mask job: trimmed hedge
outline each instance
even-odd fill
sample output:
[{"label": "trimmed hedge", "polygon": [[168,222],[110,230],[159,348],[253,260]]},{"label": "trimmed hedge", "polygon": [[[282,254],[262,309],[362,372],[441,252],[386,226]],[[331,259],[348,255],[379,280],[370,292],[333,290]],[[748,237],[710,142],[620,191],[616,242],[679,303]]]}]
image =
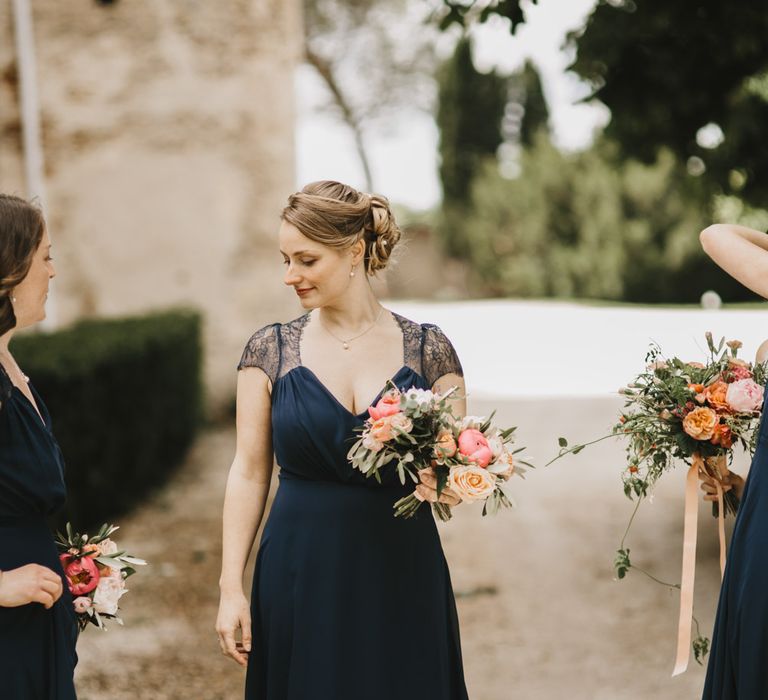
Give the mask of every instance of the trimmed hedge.
[{"label": "trimmed hedge", "polygon": [[14,354],[38,390],[51,413],[54,432],[63,452],[67,468],[68,503],[57,524],[70,520],[79,528],[89,528],[127,512],[153,489],[165,482],[175,467],[182,461],[196,434],[202,416],[201,341],[201,318],[195,311],[177,310],[140,317],[83,321],[61,332],[20,336],[11,344]]}]

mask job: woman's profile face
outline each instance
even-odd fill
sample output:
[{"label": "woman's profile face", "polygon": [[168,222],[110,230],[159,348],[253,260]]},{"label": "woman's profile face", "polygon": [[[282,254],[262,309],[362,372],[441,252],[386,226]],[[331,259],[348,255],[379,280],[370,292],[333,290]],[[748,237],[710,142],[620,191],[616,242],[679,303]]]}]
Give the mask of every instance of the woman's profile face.
[{"label": "woman's profile face", "polygon": [[45,305],[48,294],[50,280],[56,275],[50,254],[51,248],[50,240],[46,229],[40,244],[34,254],[31,266],[25,278],[13,290],[14,301],[13,306],[17,322],[16,328],[27,327],[44,319],[46,315]]},{"label": "woman's profile face", "polygon": [[278,236],[280,249],[286,268],[284,280],[286,285],[293,287],[303,307],[308,309],[321,307],[335,300],[347,290],[353,278],[349,275],[353,266],[353,250],[339,250],[316,242],[306,237],[293,224],[282,221]]}]

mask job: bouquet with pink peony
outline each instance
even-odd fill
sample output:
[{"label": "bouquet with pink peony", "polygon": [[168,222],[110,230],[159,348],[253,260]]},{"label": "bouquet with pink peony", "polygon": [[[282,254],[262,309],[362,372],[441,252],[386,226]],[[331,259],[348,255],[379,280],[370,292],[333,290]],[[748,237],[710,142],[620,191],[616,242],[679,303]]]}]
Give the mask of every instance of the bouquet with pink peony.
[{"label": "bouquet with pink peony", "polygon": [[[689,465],[686,483],[683,573],[681,583],[666,583],[670,588],[681,589],[681,613],[676,674],[685,669],[692,614],[696,532],[697,482],[699,474],[711,480],[717,490],[717,500],[713,504],[713,514],[717,517],[721,550],[721,572],[725,563],[725,543],[723,515],[737,512],[739,501],[728,482],[728,465],[733,461],[734,446],[739,445],[750,455],[756,451],[767,373],[766,365],[753,365],[738,358],[738,351],[742,344],[739,340],[714,342],[711,333],[706,333],[709,356],[705,363],[665,358],[657,345],[652,346],[646,356],[646,369],[619,392],[626,397],[624,409],[610,433],[588,443],[569,446],[566,438],[559,438],[560,452],[550,463],[569,453],[577,454],[590,444],[614,437],[625,438],[627,458],[622,477],[626,496],[637,501],[614,561],[617,577],[622,580],[632,568],[659,582],[657,578],[630,562],[630,550],[625,544],[638,507],[661,476],[681,461]],[[698,662],[708,651],[709,641],[698,633],[692,645]]]},{"label": "bouquet with pink peony", "polygon": [[[416,388],[401,391],[393,384],[376,405],[369,408],[369,418],[361,428],[362,434],[349,451],[348,456],[353,466],[368,476],[381,481],[381,470],[395,469],[402,484],[409,478],[419,484],[419,470],[430,469],[434,471],[438,496],[448,485],[464,502],[480,501],[484,503],[483,515],[496,513],[501,506],[509,507],[513,504],[505,491],[506,483],[514,473],[522,477],[530,463],[514,457],[525,448],[512,449],[515,428],[500,429],[492,424],[493,414],[489,418],[470,416],[460,419],[453,414],[449,401],[456,388],[442,394]],[[423,501],[415,492],[394,504],[395,516],[412,517]],[[433,511],[438,518],[446,522],[451,516],[450,505],[433,502]]]},{"label": "bouquet with pink peony", "polygon": [[85,629],[89,622],[105,630],[104,620],[114,619],[118,624],[123,624],[118,614],[118,601],[128,590],[125,586],[125,580],[136,572],[134,567],[145,565],[145,561],[129,555],[120,549],[110,536],[119,528],[105,523],[94,537],[74,532],[68,522],[65,535],[57,533],[57,546],[60,552],[60,559],[70,591],[80,630]]}]

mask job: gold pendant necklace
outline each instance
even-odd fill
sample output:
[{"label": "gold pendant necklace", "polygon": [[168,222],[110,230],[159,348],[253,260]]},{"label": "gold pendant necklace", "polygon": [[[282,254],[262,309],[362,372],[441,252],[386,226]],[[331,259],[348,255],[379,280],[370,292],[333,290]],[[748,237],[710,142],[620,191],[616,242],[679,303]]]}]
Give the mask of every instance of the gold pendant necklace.
[{"label": "gold pendant necklace", "polygon": [[339,342],[341,343],[344,350],[348,350],[350,347],[350,342],[361,337],[370,331],[378,322],[385,308],[382,306],[378,314],[372,324],[362,332],[352,337],[345,340],[339,337],[328,328],[322,320],[322,317],[319,316],[321,325],[326,332]]}]

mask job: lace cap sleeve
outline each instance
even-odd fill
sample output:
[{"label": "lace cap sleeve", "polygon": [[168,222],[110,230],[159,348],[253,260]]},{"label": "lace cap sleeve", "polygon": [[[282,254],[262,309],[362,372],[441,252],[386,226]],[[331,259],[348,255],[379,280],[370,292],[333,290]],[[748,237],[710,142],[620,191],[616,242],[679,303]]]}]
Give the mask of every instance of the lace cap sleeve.
[{"label": "lace cap sleeve", "polygon": [[238,370],[250,367],[257,367],[263,370],[274,384],[279,367],[280,354],[278,328],[280,324],[273,324],[259,329],[249,340],[245,347],[238,366]]},{"label": "lace cap sleeve", "polygon": [[2,366],[0,364],[0,414],[4,410],[7,402],[11,396],[13,385],[9,377]]},{"label": "lace cap sleeve", "polygon": [[424,324],[423,329],[422,362],[423,375],[430,387],[434,386],[435,382],[443,376],[452,373],[463,377],[463,370],[457,354],[450,341],[438,326],[431,324]]}]

